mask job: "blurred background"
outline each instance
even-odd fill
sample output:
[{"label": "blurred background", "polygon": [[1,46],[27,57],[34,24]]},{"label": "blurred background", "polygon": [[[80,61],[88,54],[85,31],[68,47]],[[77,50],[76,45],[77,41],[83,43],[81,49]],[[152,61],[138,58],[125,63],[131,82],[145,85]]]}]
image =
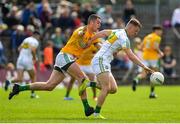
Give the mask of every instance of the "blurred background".
[{"label": "blurred background", "polygon": [[[18,52],[17,48],[25,38],[31,36],[35,29],[41,31],[41,38],[40,47],[38,50],[38,62],[36,63],[37,77],[37,81],[46,81],[48,78],[52,70],[55,57],[61,48],[66,44],[74,29],[80,26],[87,24],[87,19],[91,14],[96,13],[102,18],[102,24],[101,29],[111,29],[123,28],[132,17],[139,19],[143,26],[138,38],[131,39],[133,49],[138,41],[138,40],[142,40],[144,36],[152,32],[152,27],[155,23],[163,26],[163,34],[160,48],[165,52],[170,52],[174,57],[177,63],[177,64],[172,67],[173,71],[170,75],[163,72],[163,66],[161,66],[161,70],[164,74],[166,79],[165,84],[179,84],[180,80],[180,41],[180,0],[48,0],[0,0],[0,84],[2,85],[7,76],[7,70],[10,68],[15,68]],[[112,71],[118,83],[122,85],[131,83],[132,79],[137,72],[137,68],[127,57],[123,52],[122,52],[117,55],[112,63]],[[44,58],[49,56],[53,53],[53,57],[48,61],[44,61]],[[54,53],[48,52],[47,48],[52,49]],[[9,66],[10,62],[14,65]],[[28,74],[26,77],[28,81]]]}]

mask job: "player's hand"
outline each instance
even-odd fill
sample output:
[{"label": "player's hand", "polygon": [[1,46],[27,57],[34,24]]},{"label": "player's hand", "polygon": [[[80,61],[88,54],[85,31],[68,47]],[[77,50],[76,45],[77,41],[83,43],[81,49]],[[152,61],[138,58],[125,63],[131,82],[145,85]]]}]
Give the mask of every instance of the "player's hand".
[{"label": "player's hand", "polygon": [[154,73],[155,71],[146,66],[144,66],[144,69],[146,73]]}]

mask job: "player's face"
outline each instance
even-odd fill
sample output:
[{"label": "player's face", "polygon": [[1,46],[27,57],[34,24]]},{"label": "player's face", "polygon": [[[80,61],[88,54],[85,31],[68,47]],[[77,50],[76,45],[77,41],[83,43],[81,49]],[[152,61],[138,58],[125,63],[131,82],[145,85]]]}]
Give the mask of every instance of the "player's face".
[{"label": "player's face", "polygon": [[162,30],[157,30],[157,34],[160,36],[162,36],[163,32]]},{"label": "player's face", "polygon": [[137,26],[132,25],[132,26],[129,31],[129,36],[132,38],[138,35],[138,34],[140,30],[141,29]]},{"label": "player's face", "polygon": [[35,36],[38,41],[40,40],[40,35],[37,35]]},{"label": "player's face", "polygon": [[93,20],[92,27],[94,32],[98,31],[99,27],[100,29],[101,23],[101,19],[97,18],[94,22]]}]

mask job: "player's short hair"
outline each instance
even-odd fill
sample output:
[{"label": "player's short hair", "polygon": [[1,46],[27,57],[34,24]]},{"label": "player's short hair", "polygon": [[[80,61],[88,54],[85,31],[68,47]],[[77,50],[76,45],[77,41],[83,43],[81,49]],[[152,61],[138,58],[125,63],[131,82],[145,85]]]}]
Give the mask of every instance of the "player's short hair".
[{"label": "player's short hair", "polygon": [[40,35],[40,32],[37,30],[36,30],[32,33],[35,35]]},{"label": "player's short hair", "polygon": [[142,28],[142,23],[141,25],[140,21],[135,18],[133,18],[128,22],[127,26],[129,24],[135,25],[133,26],[139,26],[137,27]]},{"label": "player's short hair", "polygon": [[100,19],[101,19],[100,16],[99,16],[96,14],[91,14],[88,18],[88,23],[89,25],[90,21],[93,21],[99,18]]},{"label": "player's short hair", "polygon": [[154,25],[152,28],[153,31],[158,30],[162,30],[163,29],[161,25]]}]

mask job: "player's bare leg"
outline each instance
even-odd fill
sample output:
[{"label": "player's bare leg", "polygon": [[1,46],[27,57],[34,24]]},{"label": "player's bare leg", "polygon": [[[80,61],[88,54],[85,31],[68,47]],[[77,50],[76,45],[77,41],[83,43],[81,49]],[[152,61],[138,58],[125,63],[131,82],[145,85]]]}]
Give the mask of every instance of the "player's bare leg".
[{"label": "player's bare leg", "polygon": [[10,99],[15,95],[22,91],[31,90],[46,91],[51,91],[64,79],[65,75],[63,73],[56,70],[53,70],[50,77],[48,81],[44,82],[37,82],[25,85],[20,85],[16,84],[13,86],[13,90],[12,91],[9,95],[9,99]]},{"label": "player's bare leg", "polygon": [[[97,74],[97,79],[101,86],[101,90],[98,98],[96,108],[95,110],[95,114],[93,115],[98,116],[100,115],[100,111],[103,104],[106,98],[109,93],[115,93],[117,90],[117,86],[115,81],[111,73],[109,72],[105,72],[103,73],[102,73],[98,75]],[[103,120],[103,117],[102,118]]]},{"label": "player's bare leg", "polygon": [[[94,100],[97,101],[97,97],[96,94],[97,96],[96,91],[96,87],[92,87],[93,97]],[[95,74],[91,73],[87,74],[87,75],[90,80],[91,81],[95,81]]]},{"label": "player's bare leg", "polygon": [[75,63],[75,62],[71,64],[67,71],[68,73],[74,77],[75,77],[79,84],[79,94],[81,97],[82,102],[84,107],[85,115],[88,116],[89,116],[94,113],[94,110],[92,106],[91,108],[87,100],[86,87],[87,83],[88,83],[90,82],[87,77],[80,69],[78,65],[78,64]]}]

